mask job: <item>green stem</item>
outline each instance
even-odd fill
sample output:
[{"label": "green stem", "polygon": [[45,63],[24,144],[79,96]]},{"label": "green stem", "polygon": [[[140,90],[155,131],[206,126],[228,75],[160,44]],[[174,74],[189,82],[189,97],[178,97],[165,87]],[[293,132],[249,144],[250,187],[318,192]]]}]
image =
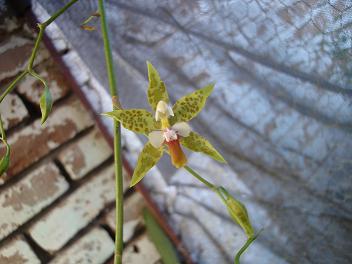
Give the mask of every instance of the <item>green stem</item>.
[{"label": "green stem", "polygon": [[35,43],[35,44],[30,57],[27,65],[27,69],[24,71],[13,80],[9,85],[4,92],[0,97],[0,104],[6,96],[14,89],[17,83],[29,73],[33,73],[33,65],[39,49],[46,27],[48,26],[57,18],[62,14],[71,6],[79,0],[72,0],[61,9],[59,10],[46,21],[38,24],[39,30]]},{"label": "green stem", "polygon": [[29,72],[29,74],[33,76],[33,77],[37,79],[41,82],[43,82],[41,83],[45,86],[43,87],[47,86],[47,82],[39,75],[33,71]]},{"label": "green stem", "polygon": [[[114,120],[114,158],[115,172],[115,176],[116,204],[116,216],[115,239],[115,251],[114,264],[122,264],[123,237],[123,178],[122,171],[121,148],[121,134],[120,123],[116,120]],[[98,3],[101,20],[101,28],[104,44],[104,48],[106,63],[107,72],[108,76],[110,93],[114,101],[118,95],[117,90],[116,80],[114,72],[114,67],[111,48],[108,33],[108,29],[104,5],[104,0],[99,0]],[[115,109],[118,107],[113,102],[113,108]]]},{"label": "green stem", "polygon": [[255,235],[248,238],[246,242],[242,247],[237,253],[234,260],[234,264],[240,264],[240,258],[241,256],[246,250],[250,245],[258,236],[260,232],[259,233]]},{"label": "green stem", "polygon": [[28,67],[28,72],[31,72],[33,67],[34,61],[35,59],[40,46],[40,44],[44,34],[44,32],[47,26],[48,26],[61,15],[71,6],[79,0],[72,0],[62,8],[59,10],[54,14],[46,21],[38,24],[39,30],[39,31],[35,44],[34,48],[33,48],[31,56],[29,60]]},{"label": "green stem", "polygon": [[208,187],[213,190],[216,190],[216,186],[211,183],[210,182],[206,180],[197,173],[191,168],[188,166],[183,167],[192,175]]},{"label": "green stem", "polygon": [[14,79],[9,85],[1,96],[0,99],[0,103],[2,102],[5,97],[6,97],[8,93],[10,93],[19,81],[25,77],[28,72],[26,71],[23,72]]},{"label": "green stem", "polygon": [[5,131],[3,125],[2,117],[1,116],[1,112],[0,114],[0,128],[1,140],[7,141],[5,140],[7,140],[6,137]]},{"label": "green stem", "polygon": [[45,27],[49,25],[55,20],[62,14],[70,7],[79,0],[71,0],[70,2],[66,4],[63,8],[59,10],[51,16],[48,20],[41,24],[45,26]]},{"label": "green stem", "polygon": [[27,72],[31,72],[33,68],[34,61],[38,52],[39,48],[40,48],[40,44],[42,40],[46,26],[43,25],[45,24],[38,24],[39,30],[39,32],[36,39],[35,44],[30,57],[27,67]]},{"label": "green stem", "polygon": [[[226,206],[226,199],[216,186],[206,180],[197,173],[191,168],[188,166],[183,167],[192,175],[208,187],[216,193],[221,199]],[[260,232],[259,233],[253,236],[248,237],[247,241],[237,253],[234,260],[234,264],[240,264],[240,258],[241,256],[255,239],[257,238]]]}]

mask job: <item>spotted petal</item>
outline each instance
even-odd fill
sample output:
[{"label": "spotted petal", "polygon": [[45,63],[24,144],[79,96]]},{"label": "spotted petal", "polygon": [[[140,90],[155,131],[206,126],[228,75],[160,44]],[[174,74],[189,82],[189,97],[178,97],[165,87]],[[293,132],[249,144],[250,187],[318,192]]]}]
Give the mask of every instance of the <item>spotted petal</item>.
[{"label": "spotted petal", "polygon": [[207,155],[220,162],[225,163],[227,162],[225,160],[217,150],[204,138],[198,134],[194,132],[190,132],[189,136],[181,138],[181,144],[187,148],[193,151],[197,152],[201,152]]},{"label": "spotted petal", "polygon": [[141,133],[146,135],[152,131],[158,129],[159,127],[158,123],[156,122],[155,121],[151,113],[143,109],[130,109],[126,110],[115,110],[111,112],[104,113],[103,115],[105,115],[113,118],[121,122],[121,123],[125,128],[130,130],[134,132]]},{"label": "spotted petal", "polygon": [[148,97],[148,101],[154,111],[156,110],[157,105],[159,101],[164,101],[165,103],[169,103],[169,99],[167,91],[164,82],[160,79],[160,75],[150,62],[147,62],[148,72],[149,84],[147,93]]},{"label": "spotted petal", "polygon": [[177,101],[173,107],[174,117],[171,118],[171,124],[175,124],[177,122],[186,122],[190,120],[196,116],[202,109],[204,106],[206,102],[207,97],[210,95],[213,90],[214,84],[210,84],[201,89],[200,89],[181,98]]},{"label": "spotted petal", "polygon": [[158,162],[161,157],[163,153],[163,147],[157,148],[155,148],[148,142],[144,147],[142,151],[139,156],[136,167],[133,174],[130,186],[131,187],[135,185],[140,181],[141,181],[148,171]]}]

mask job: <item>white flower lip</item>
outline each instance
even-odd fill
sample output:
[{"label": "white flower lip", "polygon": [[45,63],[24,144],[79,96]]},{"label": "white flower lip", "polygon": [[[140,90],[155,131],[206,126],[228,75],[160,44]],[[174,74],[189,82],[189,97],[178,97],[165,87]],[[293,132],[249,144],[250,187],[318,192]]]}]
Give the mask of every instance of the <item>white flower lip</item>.
[{"label": "white flower lip", "polygon": [[157,130],[156,131],[152,131],[148,136],[149,141],[154,148],[160,148],[165,140],[163,135],[164,133],[163,131]]},{"label": "white flower lip", "polygon": [[172,110],[171,106],[170,106],[165,102],[161,100],[161,101],[158,102],[156,109],[155,116],[155,120],[158,121],[162,118],[168,118],[170,116],[174,116],[173,110]]},{"label": "white flower lip", "polygon": [[180,137],[178,136],[185,137],[189,136],[191,129],[189,125],[185,122],[179,122],[172,126],[171,129],[160,130],[152,131],[152,132],[148,134],[148,137],[149,141],[153,147],[158,148],[159,148],[163,145],[164,141],[169,142],[175,140],[176,140]]},{"label": "white flower lip", "polygon": [[179,122],[175,124],[174,124],[171,129],[175,131],[177,135],[179,135],[183,137],[188,137],[191,131],[191,129],[189,125],[185,122]]}]

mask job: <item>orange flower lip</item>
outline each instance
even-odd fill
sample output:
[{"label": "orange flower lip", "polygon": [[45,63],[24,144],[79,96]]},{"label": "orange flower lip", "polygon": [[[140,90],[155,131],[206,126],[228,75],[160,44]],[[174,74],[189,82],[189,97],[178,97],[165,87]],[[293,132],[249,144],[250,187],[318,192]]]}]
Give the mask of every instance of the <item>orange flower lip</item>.
[{"label": "orange flower lip", "polygon": [[171,159],[172,164],[177,168],[180,168],[186,165],[187,161],[187,158],[184,153],[180,145],[179,138],[175,139],[177,140],[166,141],[165,139],[165,144],[167,144],[170,153]]}]

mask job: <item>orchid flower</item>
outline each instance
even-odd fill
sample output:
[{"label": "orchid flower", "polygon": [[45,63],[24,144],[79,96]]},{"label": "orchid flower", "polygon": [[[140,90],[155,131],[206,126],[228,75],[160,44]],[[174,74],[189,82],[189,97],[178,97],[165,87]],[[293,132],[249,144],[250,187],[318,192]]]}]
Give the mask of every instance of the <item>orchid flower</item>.
[{"label": "orchid flower", "polygon": [[219,152],[204,138],[192,130],[188,123],[192,119],[199,113],[204,106],[207,98],[213,90],[214,85],[212,84],[180,98],[171,108],[166,87],[159,74],[149,61],[147,62],[149,83],[147,95],[149,104],[155,113],[154,116],[146,110],[142,109],[119,109],[104,114],[117,120],[121,123],[123,127],[137,133],[141,133],[148,137],[148,141],[140,154],[132,177],[131,186],[137,184],[146,174],[161,158],[167,146],[171,159],[172,164],[177,168],[181,168],[187,164],[187,159],[182,149],[181,145],[192,151],[201,152],[220,162],[226,162]]}]

